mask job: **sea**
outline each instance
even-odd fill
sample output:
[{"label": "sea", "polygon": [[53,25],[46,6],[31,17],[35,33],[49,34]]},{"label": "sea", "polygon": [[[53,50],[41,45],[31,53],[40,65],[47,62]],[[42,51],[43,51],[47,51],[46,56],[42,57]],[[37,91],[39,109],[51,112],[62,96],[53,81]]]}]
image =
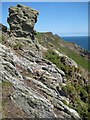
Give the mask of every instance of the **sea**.
[{"label": "sea", "polygon": [[68,36],[66,37],[65,35],[64,37],[60,37],[63,39],[68,42],[73,42],[82,48],[86,49],[86,50],[90,51],[90,44],[89,37],[87,36],[74,36],[70,37],[72,36]]}]

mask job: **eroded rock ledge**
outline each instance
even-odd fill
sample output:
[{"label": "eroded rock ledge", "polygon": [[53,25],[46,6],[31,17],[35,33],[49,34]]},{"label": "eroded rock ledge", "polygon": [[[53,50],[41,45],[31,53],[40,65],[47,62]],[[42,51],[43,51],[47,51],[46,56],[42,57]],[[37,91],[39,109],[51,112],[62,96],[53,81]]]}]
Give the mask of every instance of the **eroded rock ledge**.
[{"label": "eroded rock ledge", "polygon": [[9,10],[9,16],[7,20],[8,24],[9,22],[11,32],[12,32],[14,36],[19,37],[23,37],[23,36],[25,37],[30,36],[33,40],[34,38],[34,33],[35,35],[34,26],[37,21],[37,17],[39,14],[39,12],[29,7],[19,4],[18,5],[14,7],[10,7]]}]

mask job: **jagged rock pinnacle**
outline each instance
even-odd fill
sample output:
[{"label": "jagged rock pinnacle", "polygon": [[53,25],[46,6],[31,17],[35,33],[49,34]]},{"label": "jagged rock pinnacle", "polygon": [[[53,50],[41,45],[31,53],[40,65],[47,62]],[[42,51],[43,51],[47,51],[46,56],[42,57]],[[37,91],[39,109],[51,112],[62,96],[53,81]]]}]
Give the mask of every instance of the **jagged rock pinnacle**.
[{"label": "jagged rock pinnacle", "polygon": [[10,28],[11,34],[12,32],[14,36],[19,37],[25,37],[30,36],[33,40],[34,38],[34,33],[35,35],[34,26],[37,21],[37,17],[39,14],[39,12],[29,7],[19,4],[16,6],[11,6],[9,9],[9,16],[7,20],[8,24],[9,22]]}]

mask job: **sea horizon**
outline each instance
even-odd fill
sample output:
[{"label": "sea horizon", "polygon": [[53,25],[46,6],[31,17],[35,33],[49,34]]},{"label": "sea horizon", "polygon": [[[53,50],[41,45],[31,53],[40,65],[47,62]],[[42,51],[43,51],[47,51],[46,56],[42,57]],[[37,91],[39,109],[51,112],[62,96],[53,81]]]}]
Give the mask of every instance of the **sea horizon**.
[{"label": "sea horizon", "polygon": [[88,36],[61,36],[62,39],[68,42],[72,42],[76,44],[82,48],[86,49],[86,50],[90,51],[89,43],[90,45],[88,38]]}]

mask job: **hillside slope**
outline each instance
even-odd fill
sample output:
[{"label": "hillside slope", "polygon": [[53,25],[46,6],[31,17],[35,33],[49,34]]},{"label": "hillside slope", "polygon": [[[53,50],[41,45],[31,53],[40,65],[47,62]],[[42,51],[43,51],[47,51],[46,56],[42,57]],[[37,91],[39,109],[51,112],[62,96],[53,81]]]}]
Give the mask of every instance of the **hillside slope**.
[{"label": "hillside slope", "polygon": [[65,54],[69,57],[72,58],[76,63],[77,61],[77,64],[81,66],[87,70],[89,70],[90,72],[90,52],[84,49],[79,47],[77,44],[69,42],[64,41],[64,40],[57,35],[54,35],[54,34],[50,32],[44,33],[40,33],[38,32],[36,36],[37,40],[38,38],[39,43],[43,45],[44,47],[48,48],[53,49],[53,48],[57,50],[61,53]]},{"label": "hillside slope", "polygon": [[[46,33],[37,33],[36,37],[41,45],[41,49],[43,57],[49,60],[53,63],[60,69],[64,71],[67,79],[66,87],[62,87],[66,95],[71,101],[72,102],[67,105],[71,106],[74,109],[78,111],[81,115],[83,119],[89,119],[89,113],[88,98],[90,95],[90,84],[89,86],[90,76],[89,78],[90,74],[90,55],[89,51],[86,50],[73,43],[70,43],[65,41],[57,35],[52,34],[54,33],[48,32]],[[84,98],[86,99],[83,99],[83,95],[85,95]]]},{"label": "hillside slope", "polygon": [[[63,41],[57,36],[50,33],[38,33],[34,30],[34,26],[37,21],[37,19],[39,12],[33,9],[23,5],[18,4],[17,6],[11,7],[9,9],[9,13],[8,22],[10,26],[10,31],[4,25],[0,24],[0,84],[2,87],[2,117],[5,118],[38,118],[58,118],[64,120],[89,120],[89,114],[88,101],[89,89],[87,71],[83,70],[88,68],[83,64],[81,64],[80,59],[87,63],[88,59],[87,54],[82,53],[84,57],[80,57],[80,51],[78,54],[69,48],[68,49],[69,44]],[[79,60],[80,64],[73,60],[76,55]],[[82,66],[83,72],[81,69]]]}]

